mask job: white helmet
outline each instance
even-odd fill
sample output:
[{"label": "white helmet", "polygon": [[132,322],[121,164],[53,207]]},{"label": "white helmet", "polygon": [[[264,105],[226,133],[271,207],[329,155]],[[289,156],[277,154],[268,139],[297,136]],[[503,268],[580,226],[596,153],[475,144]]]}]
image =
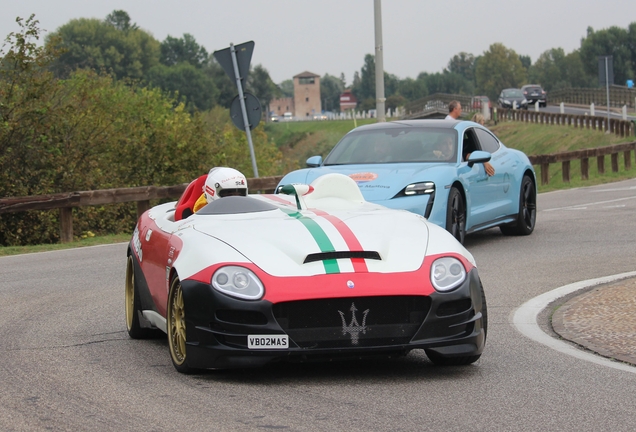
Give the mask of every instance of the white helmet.
[{"label": "white helmet", "polygon": [[247,180],[245,176],[236,169],[225,167],[214,167],[209,172],[204,187],[204,193],[208,203],[225,196],[236,195],[246,196],[248,191],[247,186]]}]

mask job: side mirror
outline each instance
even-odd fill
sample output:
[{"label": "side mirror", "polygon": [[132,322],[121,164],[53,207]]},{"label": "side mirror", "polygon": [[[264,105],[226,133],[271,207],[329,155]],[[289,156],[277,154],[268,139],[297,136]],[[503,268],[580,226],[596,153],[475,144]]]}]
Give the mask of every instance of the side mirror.
[{"label": "side mirror", "polygon": [[307,167],[311,168],[315,167],[319,167],[322,163],[322,156],[318,156],[320,155],[316,156],[313,156],[307,159],[306,162]]},{"label": "side mirror", "polygon": [[476,163],[482,163],[490,161],[492,156],[489,152],[483,151],[476,151],[472,152],[467,162],[468,162],[468,166],[471,167]]}]

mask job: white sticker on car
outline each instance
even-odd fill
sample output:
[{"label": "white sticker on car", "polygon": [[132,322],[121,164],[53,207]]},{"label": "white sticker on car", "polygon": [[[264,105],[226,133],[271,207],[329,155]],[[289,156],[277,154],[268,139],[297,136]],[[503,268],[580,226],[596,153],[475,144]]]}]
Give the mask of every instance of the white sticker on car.
[{"label": "white sticker on car", "polygon": [[279,334],[275,335],[248,335],[248,349],[287,349],[289,346],[288,339],[288,335],[282,335]]}]

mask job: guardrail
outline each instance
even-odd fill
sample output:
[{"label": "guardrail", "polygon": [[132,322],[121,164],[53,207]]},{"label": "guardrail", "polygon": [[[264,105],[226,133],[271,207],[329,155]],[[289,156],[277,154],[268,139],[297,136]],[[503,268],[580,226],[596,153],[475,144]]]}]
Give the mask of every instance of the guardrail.
[{"label": "guardrail", "polygon": [[549,184],[549,164],[561,162],[562,166],[562,178],[564,182],[569,183],[571,178],[570,167],[571,161],[580,160],[581,166],[581,178],[586,181],[589,177],[589,159],[597,157],[597,169],[600,174],[605,173],[605,156],[610,155],[611,161],[611,168],[614,173],[619,171],[618,155],[623,151],[624,157],[624,165],[626,170],[631,169],[631,153],[633,150],[636,156],[636,142],[620,144],[603,147],[544,155],[533,155],[529,156],[530,162],[534,165],[540,165],[540,174],[541,184],[545,185]]},{"label": "guardrail", "polygon": [[610,118],[608,123],[607,117],[596,116],[550,113],[539,111],[497,108],[497,121],[506,120],[520,121],[524,122],[546,124],[568,126],[598,130],[608,131],[622,137],[634,135],[634,122],[626,120]]},{"label": "guardrail", "polygon": [[[178,199],[185,190],[188,183],[178,185],[172,186],[153,186],[87,191],[60,193],[47,195],[5,198],[0,198],[0,214],[36,210],[59,210],[60,230],[60,239],[62,243],[73,242],[73,227],[72,208],[76,207],[136,202],[138,216],[150,208],[150,200],[167,199]],[[631,169],[631,152],[636,153],[636,142],[603,147],[544,155],[533,155],[529,156],[531,163],[540,167],[540,173],[541,185],[549,184],[549,164],[561,162],[563,182],[569,182],[571,178],[570,167],[570,162],[574,160],[581,160],[581,177],[586,181],[589,177],[589,159],[596,157],[598,172],[602,174],[605,170],[605,156],[610,155],[612,172],[619,172],[618,154],[623,151],[625,170]],[[273,193],[276,186],[283,176],[265,177],[248,179],[248,187],[251,192]]]},{"label": "guardrail", "polygon": [[[547,93],[547,103],[558,104],[562,102],[572,104],[589,105],[593,103],[598,106],[605,106],[607,103],[607,89],[604,87],[600,88],[574,88],[554,90]],[[621,107],[625,106],[634,108],[636,103],[636,89],[619,86],[609,86],[609,92],[610,106],[617,107]]]},{"label": "guardrail", "polygon": [[[165,199],[178,199],[186,189],[188,183],[178,185],[172,186],[151,186],[61,193],[45,195],[7,198],[0,198],[0,214],[34,210],[50,210],[59,209],[60,229],[60,239],[62,243],[73,242],[73,229],[72,208],[76,207],[136,202],[138,216],[150,208],[150,200]],[[282,176],[247,179],[249,191],[258,191],[266,193],[272,193]]]}]

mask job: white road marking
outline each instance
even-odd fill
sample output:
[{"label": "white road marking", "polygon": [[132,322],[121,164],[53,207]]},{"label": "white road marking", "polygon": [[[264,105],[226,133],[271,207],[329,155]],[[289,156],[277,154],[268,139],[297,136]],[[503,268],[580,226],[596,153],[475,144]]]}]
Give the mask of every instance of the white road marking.
[{"label": "white road marking", "polygon": [[623,201],[628,200],[632,200],[636,199],[636,195],[632,197],[618,198],[618,199],[603,201],[594,202],[583,204],[561,207],[554,208],[543,210],[545,212],[557,211],[560,210],[585,209],[589,206],[593,206],[598,205]]},{"label": "white road marking", "polygon": [[636,367],[627,364],[614,361],[604,357],[581,350],[565,342],[555,339],[543,331],[537,323],[537,317],[550,303],[557,299],[586,288],[636,276],[636,271],[634,271],[575,283],[564,286],[538,296],[528,301],[511,313],[511,320],[517,330],[525,336],[550,348],[568,355],[603,366],[609,367],[631,373],[636,373]]}]

